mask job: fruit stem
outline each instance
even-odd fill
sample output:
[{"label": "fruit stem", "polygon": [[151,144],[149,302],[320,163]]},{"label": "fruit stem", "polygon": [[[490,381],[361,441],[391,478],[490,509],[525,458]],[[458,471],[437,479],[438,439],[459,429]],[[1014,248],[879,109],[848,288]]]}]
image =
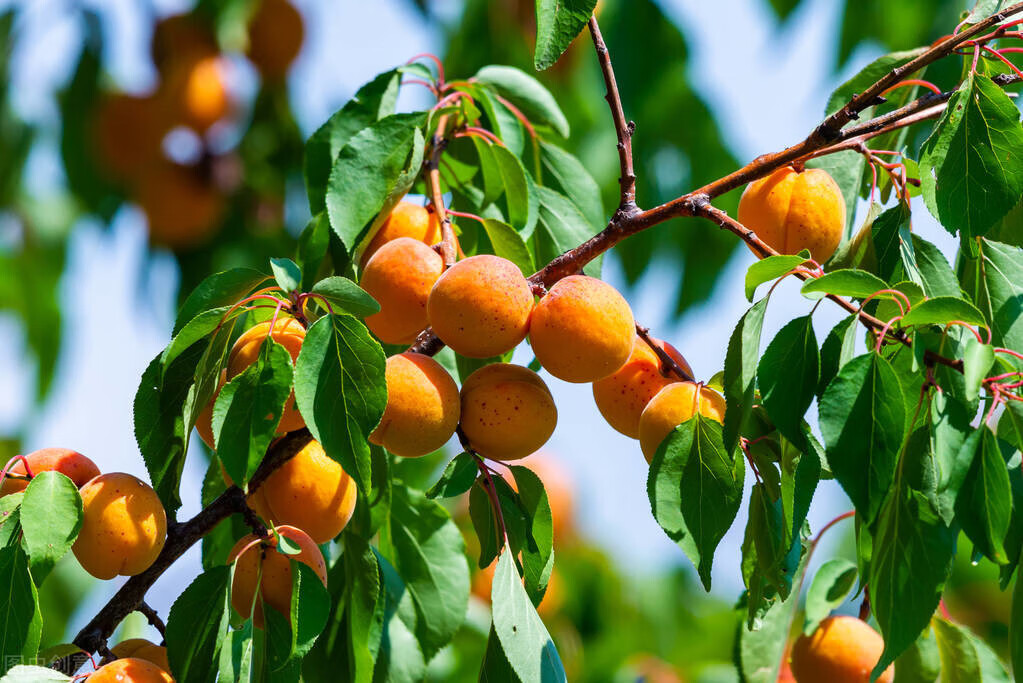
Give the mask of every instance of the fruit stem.
[{"label": "fruit stem", "polygon": [[31,480],[34,475],[33,475],[27,459],[24,455],[19,454],[12,457],[0,472],[0,486],[8,475],[10,469],[17,461],[21,461],[25,469],[27,479]]},{"label": "fruit stem", "polygon": [[691,382],[696,380],[688,373],[661,347],[656,344],[649,334],[649,328],[642,326],[637,323],[635,328],[637,334],[651,349],[658,357],[661,365],[660,370],[662,376],[668,377],[670,373],[673,373],[683,380]]}]

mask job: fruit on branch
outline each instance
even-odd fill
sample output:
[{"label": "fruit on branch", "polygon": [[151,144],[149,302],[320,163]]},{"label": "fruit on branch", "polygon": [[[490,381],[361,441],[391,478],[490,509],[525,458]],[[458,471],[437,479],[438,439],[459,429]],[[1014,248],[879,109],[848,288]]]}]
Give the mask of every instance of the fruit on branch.
[{"label": "fruit on branch", "polygon": [[136,96],[119,93],[109,93],[102,98],[94,112],[91,127],[92,139],[97,157],[103,169],[112,179],[122,182],[133,182],[140,173],[161,157],[163,138],[171,127],[169,119],[160,101],[154,96]]},{"label": "fruit on branch", "polygon": [[766,177],[749,184],[743,193],[738,208],[738,220],[776,251],[783,254],[795,254],[804,249],[808,249],[813,259],[822,265],[830,258],[840,243],[845,230],[846,206],[842,193],[836,182],[826,171],[819,169],[806,169],[799,173],[793,167],[782,167]]},{"label": "fruit on branch", "polygon": [[[276,343],[283,346],[291,356],[293,363],[297,360],[306,332],[302,324],[293,318],[281,315],[277,319],[271,336],[271,321],[265,321],[246,330],[237,340],[229,353],[227,365],[227,377],[228,381],[240,374],[258,358],[263,342],[270,335]],[[277,430],[280,435],[303,428],[305,423],[295,404],[293,390],[285,404]]]},{"label": "fruit on branch", "polygon": [[460,261],[444,272],[430,293],[427,309],[429,321],[435,334],[456,353],[472,358],[486,358],[498,356],[512,349],[525,338],[529,328],[534,299],[530,286],[517,266],[506,259],[491,255],[476,255]]},{"label": "fruit on branch", "polygon": [[435,213],[418,204],[402,200],[393,209],[363,252],[360,261],[360,267],[365,268],[370,258],[385,244],[404,236],[431,246],[440,242],[442,238],[439,222]]},{"label": "fruit on branch", "polygon": [[[824,619],[811,636],[801,635],[792,647],[791,668],[796,680],[802,683],[850,683],[869,680],[870,673],[879,660],[884,648],[883,638],[863,620],[849,616],[835,616]],[[892,683],[894,676],[894,665],[887,668],[877,679],[877,683]]]},{"label": "fruit on branch", "polygon": [[[92,460],[77,451],[63,448],[43,448],[27,455],[30,470],[34,476],[44,471],[54,471],[62,473],[73,481],[79,488],[100,474],[100,470]],[[27,480],[5,477],[0,487],[0,497],[25,490],[28,484]],[[9,474],[26,475],[25,464],[19,459],[9,468]]]},{"label": "fruit on branch", "polygon": [[641,449],[648,462],[651,462],[660,444],[677,426],[691,418],[698,413],[707,418],[723,423],[726,408],[724,398],[714,390],[694,382],[673,382],[662,388],[649,402],[641,415],[639,427],[639,437]]},{"label": "fruit on branch", "polygon": [[408,237],[400,237],[385,244],[376,251],[363,270],[359,285],[380,304],[381,310],[365,319],[366,326],[382,341],[389,344],[408,344],[414,341],[419,332],[428,326],[427,301],[434,285],[445,269],[443,259],[436,251],[422,242]]},{"label": "fruit on branch", "polygon": [[[326,565],[320,549],[304,531],[290,526],[279,526],[276,532],[294,542],[301,549],[297,555],[288,556],[277,551],[276,540],[273,536],[260,542],[255,535],[247,535],[238,541],[230,553],[229,562],[236,562],[231,591],[231,602],[234,609],[243,617],[252,616],[253,624],[261,629],[264,625],[263,601],[286,617],[290,612],[292,589],[292,559],[311,568],[326,587],[327,583]],[[256,600],[257,584],[262,600]]]},{"label": "fruit on branch", "polygon": [[166,539],[166,514],[157,494],[148,484],[127,473],[108,473],[97,476],[81,488],[83,508],[82,526],[72,548],[75,556],[84,569],[97,578],[107,580],[119,575],[131,576],[139,574],[151,566],[162,549]]},{"label": "fruit on branch", "polygon": [[166,17],[158,21],[155,25],[151,42],[151,56],[154,64],[161,74],[165,75],[168,69],[179,64],[190,64],[217,53],[216,39],[210,27],[195,14],[179,14]]},{"label": "fruit on branch", "polygon": [[215,442],[212,425],[213,411],[216,401],[226,382],[227,372],[225,368],[220,374],[217,386],[212,397],[196,418],[195,428],[200,438],[210,450],[215,450]]},{"label": "fruit on branch", "polygon": [[411,352],[405,352],[387,358],[386,365],[387,404],[379,423],[369,437],[369,442],[382,446],[396,455],[404,457],[418,457],[436,451],[452,437],[459,422],[460,406],[458,387],[445,369],[432,357]]},{"label": "fruit on branch", "polygon": [[218,227],[225,207],[225,198],[221,191],[213,185],[201,169],[165,161],[161,161],[140,177],[136,186],[136,200],[146,215],[149,227],[149,236],[151,244],[163,246],[176,250],[183,250],[200,246],[209,239]]},{"label": "fruit on branch", "polygon": [[147,661],[155,665],[165,672],[170,673],[171,669],[169,664],[166,647],[157,645],[144,638],[132,638],[123,641],[114,646],[111,650],[118,658],[134,658]]},{"label": "fruit on branch", "polygon": [[174,683],[174,680],[170,674],[153,663],[140,658],[121,658],[113,661],[99,668],[85,679],[89,683]]},{"label": "fruit on branch", "polygon": [[225,71],[225,61],[218,55],[204,57],[192,63],[185,63],[167,75],[167,79],[162,88],[168,107],[175,112],[181,123],[202,134],[229,114],[232,106],[231,98],[226,84]]},{"label": "fruit on branch", "polygon": [[485,366],[472,373],[463,383],[461,390],[461,429],[473,450],[485,457],[503,461],[520,459],[534,453],[549,439],[557,423],[557,410],[552,396],[547,386],[537,374],[522,366],[499,363]]},{"label": "fruit on branch", "polygon": [[258,5],[249,23],[248,30],[248,46],[246,54],[265,80],[279,81],[285,77],[289,67],[300,51],[304,35],[304,27],[300,13],[288,0],[262,0]]},{"label": "fruit on branch", "polygon": [[535,307],[529,329],[530,342],[537,359],[546,370],[559,379],[576,383],[598,381],[618,371],[630,357],[636,339],[635,322],[629,305],[617,290],[603,281],[583,275],[572,275],[557,282]]},{"label": "fruit on branch", "polygon": [[[639,439],[640,416],[647,404],[662,388],[673,382],[682,381],[673,371],[662,372],[662,361],[646,342],[637,337],[631,354],[627,362],[613,374],[592,384],[594,400],[601,414],[611,427],[628,437]],[[671,345],[660,340],[652,340],[669,355],[681,369],[692,376],[691,368],[683,356]]]}]

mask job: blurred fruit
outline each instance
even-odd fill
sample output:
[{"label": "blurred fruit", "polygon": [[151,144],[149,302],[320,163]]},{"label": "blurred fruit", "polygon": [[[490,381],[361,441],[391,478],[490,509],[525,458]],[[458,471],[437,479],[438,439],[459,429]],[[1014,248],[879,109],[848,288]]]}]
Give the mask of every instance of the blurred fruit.
[{"label": "blurred fruit", "polygon": [[163,76],[172,65],[189,64],[217,53],[217,43],[212,29],[195,14],[178,14],[162,18],[155,24],[151,41],[151,55],[154,65]]},{"label": "blurred fruit", "polygon": [[93,139],[100,165],[110,178],[119,182],[130,183],[161,158],[162,141],[170,128],[170,120],[161,102],[154,96],[137,96],[120,93],[108,93],[101,98],[92,116]]},{"label": "blurred fruit", "polygon": [[229,114],[232,104],[226,81],[226,62],[218,55],[201,58],[191,63],[182,63],[171,68],[161,89],[162,99],[166,107],[173,112],[180,123],[191,128],[201,135]]},{"label": "blurred fruit", "polygon": [[286,0],[262,0],[258,5],[249,24],[249,42],[247,56],[260,72],[264,79],[273,81],[281,80],[285,77],[289,67],[300,51],[304,35],[304,27],[301,15],[293,5]]},{"label": "blurred fruit", "polygon": [[225,198],[219,190],[209,183],[199,168],[166,162],[162,162],[139,179],[136,199],[148,218],[150,243],[179,251],[187,250],[203,245],[220,226],[220,221],[225,208]]}]

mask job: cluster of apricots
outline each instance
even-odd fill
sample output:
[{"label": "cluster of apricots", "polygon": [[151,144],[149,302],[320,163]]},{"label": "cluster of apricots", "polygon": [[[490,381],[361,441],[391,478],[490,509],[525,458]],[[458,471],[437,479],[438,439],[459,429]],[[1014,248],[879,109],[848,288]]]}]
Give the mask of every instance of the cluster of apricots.
[{"label": "cluster of apricots", "polygon": [[[165,139],[172,130],[183,127],[192,131],[204,145],[208,132],[217,124],[230,118],[237,107],[228,86],[229,62],[219,49],[212,27],[198,13],[168,16],[155,24],[150,51],[159,77],[157,88],[142,96],[113,91],[102,95],[92,116],[91,132],[102,171],[137,203],[147,216],[151,243],[177,250],[192,248],[205,243],[220,225],[227,203],[225,188],[205,158],[198,163],[186,164],[175,161],[164,153]],[[282,82],[302,43],[304,30],[300,13],[286,0],[257,0],[248,24],[248,48],[246,54],[266,82]]]}]

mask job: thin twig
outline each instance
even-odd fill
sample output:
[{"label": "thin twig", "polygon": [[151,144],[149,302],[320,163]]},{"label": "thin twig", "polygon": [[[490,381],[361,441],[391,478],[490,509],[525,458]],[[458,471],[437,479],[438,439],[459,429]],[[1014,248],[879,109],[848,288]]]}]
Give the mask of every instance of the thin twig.
[{"label": "thin twig", "polygon": [[445,131],[448,117],[445,115],[438,118],[437,128],[431,142],[431,155],[426,163],[427,181],[430,193],[431,204],[439,222],[441,229],[440,253],[442,257],[446,268],[455,264],[457,252],[455,245],[455,238],[450,216],[446,213],[441,186],[439,167],[440,160],[449,140]]},{"label": "thin twig", "polygon": [[150,625],[157,629],[163,639],[166,637],[166,625],[160,617],[156,610],[143,600],[136,609],[145,616]]},{"label": "thin twig", "polygon": [[670,356],[662,346],[656,343],[649,333],[649,328],[642,326],[636,323],[636,333],[641,339],[657,356],[661,364],[661,372],[666,378],[669,373],[673,373],[684,381],[692,382],[696,380]]}]

